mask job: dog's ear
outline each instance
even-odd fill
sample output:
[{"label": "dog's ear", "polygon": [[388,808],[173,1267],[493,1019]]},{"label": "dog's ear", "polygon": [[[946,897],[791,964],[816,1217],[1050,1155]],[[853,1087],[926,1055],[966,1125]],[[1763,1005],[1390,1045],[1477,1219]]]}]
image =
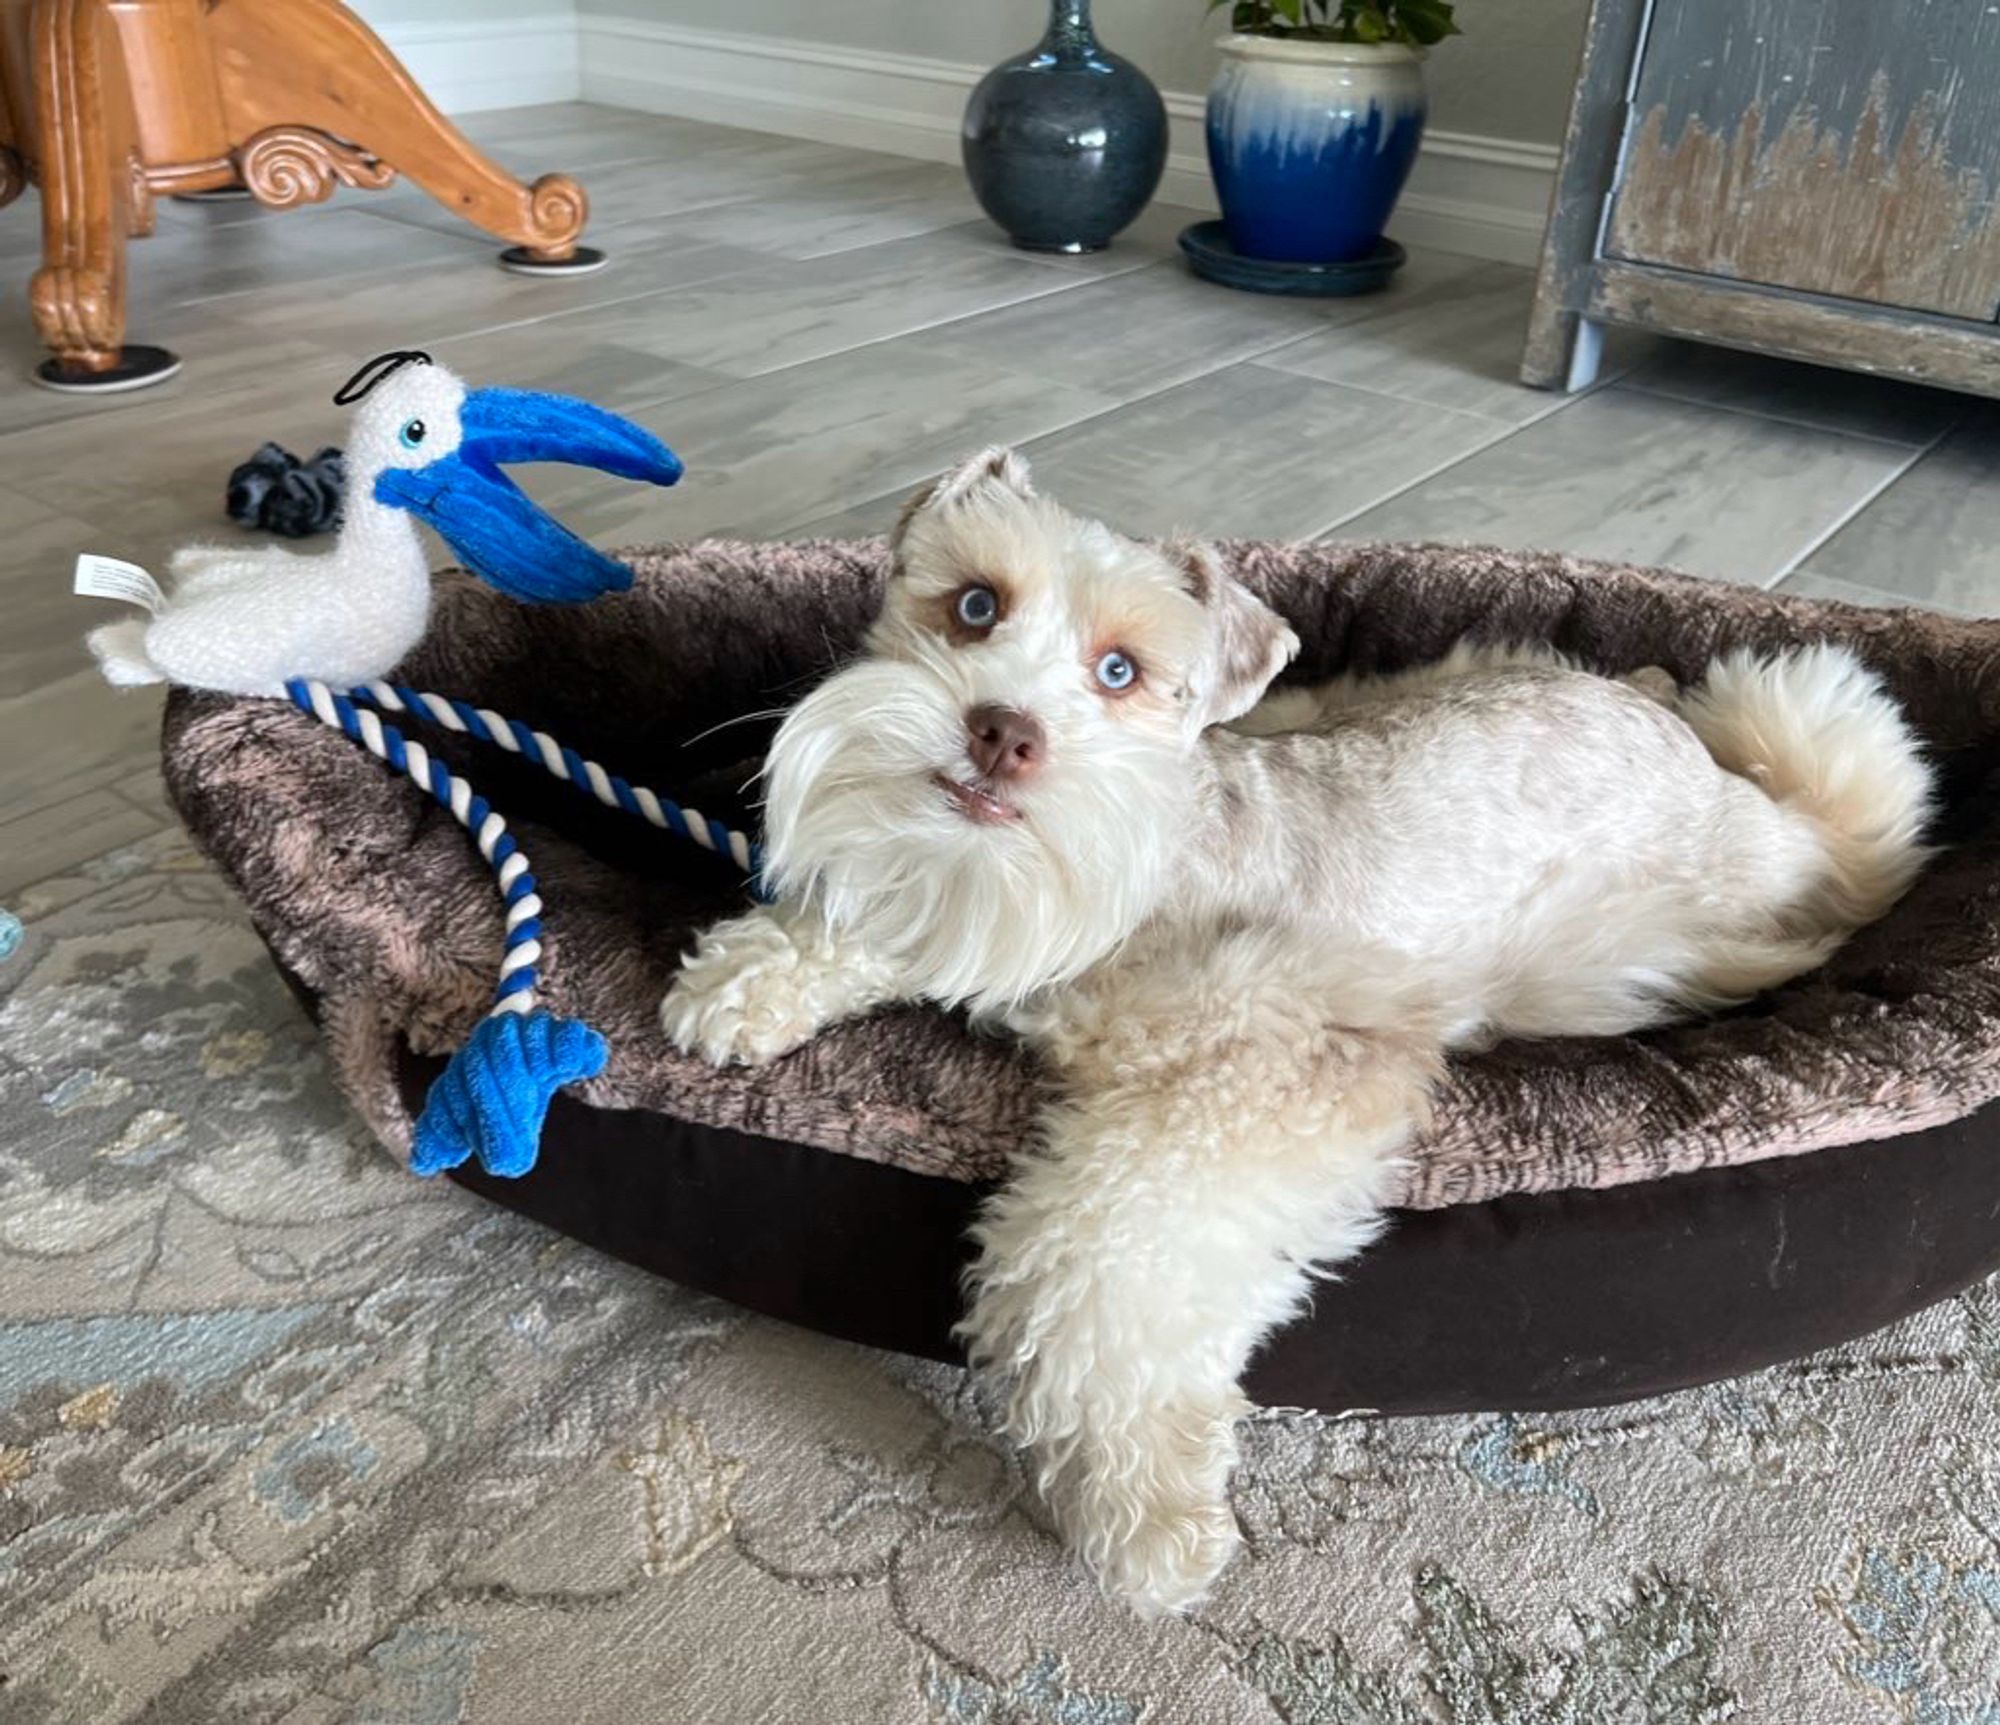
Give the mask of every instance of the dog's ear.
[{"label": "dog's ear", "polygon": [[925,512],[954,505],[986,489],[1002,490],[1023,498],[1034,496],[1026,460],[1014,449],[996,446],[984,450],[956,465],[925,485],[906,502],[889,539],[892,551],[900,549],[913,521]]},{"label": "dog's ear", "polygon": [[1199,541],[1177,541],[1164,547],[1180,570],[1189,590],[1209,615],[1211,631],[1210,652],[1191,693],[1203,727],[1235,720],[1254,707],[1270,683],[1300,649],[1299,638],[1281,617],[1230,575],[1214,547]]}]

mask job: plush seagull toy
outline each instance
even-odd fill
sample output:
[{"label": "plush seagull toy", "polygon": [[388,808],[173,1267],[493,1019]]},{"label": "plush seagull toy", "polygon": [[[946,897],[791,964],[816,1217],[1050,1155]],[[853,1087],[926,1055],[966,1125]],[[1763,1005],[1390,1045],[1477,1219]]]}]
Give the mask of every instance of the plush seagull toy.
[{"label": "plush seagull toy", "polygon": [[631,572],[543,514],[499,469],[502,463],[553,460],[665,486],[678,481],[683,465],[669,448],[645,430],[590,404],[559,396],[496,388],[472,390],[421,352],[403,351],[371,360],[334,398],[341,405],[359,401],[347,450],[349,493],[337,542],[329,552],[301,554],[278,546],[192,546],[170,559],[170,590],[151,620],[120,622],[94,631],[87,640],[108,681],[122,686],[164,681],[236,694],[284,696],[288,681],[304,678],[347,689],[385,676],[422,639],[429,615],[432,578],[415,520],[428,522],[474,574],[513,598],[531,602],[576,602],[630,586]]},{"label": "plush seagull toy", "polygon": [[505,389],[472,390],[420,352],[394,352],[368,362],[334,398],[359,405],[347,454],[350,494],[336,547],[314,556],[274,547],[192,547],[171,559],[172,591],[162,596],[143,572],[120,564],[135,579],[117,591],[152,610],[151,620],[107,625],[87,641],[112,684],[170,683],[239,695],[281,697],[350,738],[436,800],[471,834],[504,903],[504,951],[492,1009],[434,1083],[413,1136],[411,1168],[433,1174],[476,1157],[489,1174],[520,1175],[533,1166],[544,1117],[556,1090],[602,1071],[609,1051],[594,1028],[543,1009],[536,999],[543,907],[525,855],[500,814],[439,757],[381,720],[380,711],[405,712],[536,758],[554,773],[713,848],[732,848],[751,866],[749,842],[605,773],[524,724],[383,681],[425,634],[432,584],[415,519],[428,521],[477,577],[524,602],[576,602],[631,586],[632,573],[543,514],[498,470],[502,463],[552,459],[666,486],[680,479],[683,465],[668,447],[640,428],[582,401]]}]

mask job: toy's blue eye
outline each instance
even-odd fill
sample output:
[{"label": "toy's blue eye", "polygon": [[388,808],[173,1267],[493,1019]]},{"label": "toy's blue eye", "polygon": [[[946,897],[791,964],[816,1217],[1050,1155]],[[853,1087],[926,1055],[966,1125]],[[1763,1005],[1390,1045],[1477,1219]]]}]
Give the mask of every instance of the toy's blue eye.
[{"label": "toy's blue eye", "polygon": [[421,445],[427,434],[427,429],[423,419],[417,418],[406,422],[400,429],[398,435],[399,441],[404,447],[413,449]]},{"label": "toy's blue eye", "polygon": [[991,628],[999,617],[999,603],[997,595],[990,587],[975,585],[966,588],[959,594],[954,608],[957,619],[967,627],[979,630]]},{"label": "toy's blue eye", "polygon": [[1131,687],[1138,678],[1138,666],[1121,651],[1113,650],[1103,655],[1095,666],[1095,675],[1100,685],[1108,691],[1121,692]]}]

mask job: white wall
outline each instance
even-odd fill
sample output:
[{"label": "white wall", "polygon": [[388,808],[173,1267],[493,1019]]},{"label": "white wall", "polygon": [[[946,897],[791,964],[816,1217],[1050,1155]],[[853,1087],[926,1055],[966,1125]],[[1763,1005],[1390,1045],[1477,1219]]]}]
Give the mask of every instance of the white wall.
[{"label": "white wall", "polygon": [[581,93],[578,23],[575,0],[347,0],[354,10],[380,35],[440,107],[449,113],[576,99]]},{"label": "white wall", "polygon": [[[870,52],[990,65],[1032,43],[1047,16],[1044,0],[578,0],[582,14],[650,19],[657,23],[789,41],[819,42]],[[1457,16],[1466,34],[1443,43],[1429,58],[1433,125],[1441,131],[1551,144],[1561,137],[1589,0],[1461,0]],[[1200,92],[1214,69],[1211,41],[1226,30],[1222,12],[1205,17],[1202,0],[1097,0],[1094,12],[1099,35],[1109,47],[1133,60],[1167,92]],[[376,0],[375,4],[449,6],[453,0]]]},{"label": "white wall", "polygon": [[445,23],[470,26],[484,23],[502,25],[525,18],[556,14],[575,15],[573,0],[347,0],[348,6],[380,33],[411,25]]}]

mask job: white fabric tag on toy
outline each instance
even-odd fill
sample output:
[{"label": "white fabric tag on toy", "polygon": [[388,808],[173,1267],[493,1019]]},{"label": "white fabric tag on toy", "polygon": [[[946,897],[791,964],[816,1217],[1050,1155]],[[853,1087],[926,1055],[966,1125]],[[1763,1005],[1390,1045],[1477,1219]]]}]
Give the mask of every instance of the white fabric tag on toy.
[{"label": "white fabric tag on toy", "polygon": [[73,594],[108,599],[139,606],[157,614],[165,605],[165,593],[147,570],[133,563],[92,553],[82,553],[77,557],[73,582]]}]

